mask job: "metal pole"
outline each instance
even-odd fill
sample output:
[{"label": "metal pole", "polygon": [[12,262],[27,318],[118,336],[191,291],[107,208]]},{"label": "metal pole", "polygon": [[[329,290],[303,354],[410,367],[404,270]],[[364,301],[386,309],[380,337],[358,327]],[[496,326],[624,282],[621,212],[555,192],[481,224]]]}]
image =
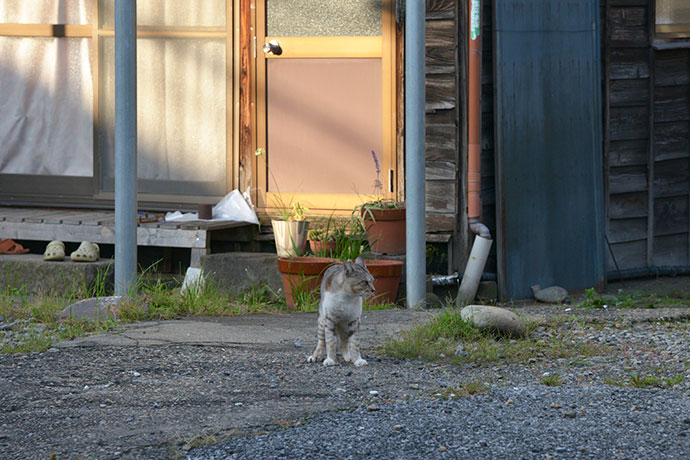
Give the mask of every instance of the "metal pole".
[{"label": "metal pole", "polygon": [[412,0],[405,3],[405,135],[406,175],[406,223],[407,227],[406,240],[406,286],[408,307],[416,306],[425,299],[426,290],[425,231],[425,6],[426,2],[422,0]]},{"label": "metal pole", "polygon": [[136,276],[137,264],[137,179],[136,165],[137,155],[137,111],[136,40],[136,0],[115,0],[115,106],[116,110],[115,125],[115,294],[122,296],[131,294]]}]

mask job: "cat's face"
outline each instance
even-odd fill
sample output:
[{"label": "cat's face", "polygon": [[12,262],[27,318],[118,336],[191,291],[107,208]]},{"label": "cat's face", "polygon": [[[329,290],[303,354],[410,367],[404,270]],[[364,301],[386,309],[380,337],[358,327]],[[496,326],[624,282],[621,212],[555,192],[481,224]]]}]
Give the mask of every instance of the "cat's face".
[{"label": "cat's face", "polygon": [[367,269],[365,263],[359,256],[354,263],[346,262],[343,263],[345,270],[344,288],[356,295],[366,298],[371,297],[374,293],[374,278]]}]

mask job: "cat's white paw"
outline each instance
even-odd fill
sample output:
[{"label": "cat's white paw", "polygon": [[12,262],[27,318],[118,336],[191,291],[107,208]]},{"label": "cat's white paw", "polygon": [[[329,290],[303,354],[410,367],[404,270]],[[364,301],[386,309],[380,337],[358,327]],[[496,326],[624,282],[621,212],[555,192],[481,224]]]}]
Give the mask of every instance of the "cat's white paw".
[{"label": "cat's white paw", "polygon": [[343,357],[344,361],[349,362],[351,361],[351,357],[349,352],[348,352],[343,355]]},{"label": "cat's white paw", "polygon": [[323,365],[326,366],[334,366],[336,363],[333,359],[329,358],[327,358],[323,361]]},{"label": "cat's white paw", "polygon": [[368,363],[367,361],[361,358],[360,358],[354,362],[354,365],[357,367],[359,367],[367,365]]},{"label": "cat's white paw", "polygon": [[316,362],[316,358],[314,356],[310,355],[307,359],[308,364],[309,363],[313,363]]}]

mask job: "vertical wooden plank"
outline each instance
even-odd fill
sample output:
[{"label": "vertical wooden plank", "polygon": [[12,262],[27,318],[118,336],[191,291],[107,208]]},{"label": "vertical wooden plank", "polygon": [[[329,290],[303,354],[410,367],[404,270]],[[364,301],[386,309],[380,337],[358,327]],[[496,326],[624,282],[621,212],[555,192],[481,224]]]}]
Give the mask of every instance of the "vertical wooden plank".
[{"label": "vertical wooden plank", "polygon": [[235,164],[239,162],[238,124],[238,116],[239,108],[235,110],[239,103],[239,84],[238,79],[239,67],[236,60],[237,55],[235,45],[237,43],[234,24],[235,25],[238,17],[235,13],[239,10],[235,6],[238,0],[226,0],[226,18],[225,33],[226,67],[225,71],[226,85],[226,193],[239,187],[239,172]]},{"label": "vertical wooden plank", "polygon": [[239,0],[240,31],[239,36],[239,113],[239,144],[238,173],[239,189],[244,192],[252,183],[252,149],[253,145],[251,116],[252,112],[251,104],[252,100],[252,80],[251,67],[253,48],[253,36],[251,28],[251,0]]},{"label": "vertical wooden plank", "polygon": [[[655,57],[655,51],[652,46],[648,47],[648,59],[650,71],[649,82],[649,126],[648,130],[649,134],[648,151],[648,172],[647,176],[648,182],[648,216],[647,239],[647,255],[646,259],[648,268],[653,265],[654,237],[654,163],[655,159],[654,152],[654,124],[655,116],[654,112],[655,90],[655,73],[654,69]],[[655,18],[653,8],[650,7],[647,13],[648,22],[649,36],[653,37]]]},{"label": "vertical wooden plank", "polygon": [[605,236],[607,237],[606,244],[609,244],[608,238],[609,234],[609,222],[610,194],[609,187],[610,163],[609,159],[610,151],[610,107],[611,51],[611,47],[606,37],[608,37],[608,24],[611,6],[609,1],[602,0],[605,4],[604,13],[604,17],[600,19],[601,29],[600,36],[603,43],[604,63],[603,61],[605,78],[604,85],[604,121],[603,138],[604,142],[603,153],[603,157],[604,172],[603,176],[604,198],[604,208],[606,217],[604,227]]},{"label": "vertical wooden plank", "polygon": [[[458,78],[456,80],[458,105],[456,111],[456,125],[459,129],[458,138],[458,151],[459,155],[456,166],[460,172],[457,177],[460,182],[458,187],[456,213],[456,223],[453,241],[453,261],[457,270],[461,270],[466,264],[469,251],[469,229],[466,210],[467,202],[467,156],[468,134],[468,90],[466,82],[468,81],[468,40],[469,32],[468,27],[470,2],[457,2],[455,15],[457,19],[458,53],[458,64],[459,68],[456,74]],[[483,23],[483,10],[479,15]],[[480,28],[483,34],[485,29]]]},{"label": "vertical wooden plank", "polygon": [[397,167],[398,174],[397,181],[397,199],[401,201],[404,200],[405,194],[404,146],[404,54],[405,50],[404,43],[404,21],[396,21],[395,27],[396,55],[395,69],[396,89],[396,145]]}]

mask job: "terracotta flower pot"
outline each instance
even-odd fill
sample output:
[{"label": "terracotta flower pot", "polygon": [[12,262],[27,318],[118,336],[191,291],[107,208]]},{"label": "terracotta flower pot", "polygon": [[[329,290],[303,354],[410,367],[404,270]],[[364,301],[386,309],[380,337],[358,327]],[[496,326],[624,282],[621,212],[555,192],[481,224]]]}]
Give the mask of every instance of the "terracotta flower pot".
[{"label": "terracotta flower pot", "polygon": [[335,254],[337,247],[337,243],[334,241],[319,241],[309,240],[310,248],[312,253],[316,255],[325,254]]},{"label": "terracotta flower pot", "polygon": [[362,214],[367,235],[372,252],[376,254],[388,254],[393,255],[404,254],[406,250],[406,209],[404,208],[368,209],[362,208]]},{"label": "terracotta flower pot", "polygon": [[324,273],[329,266],[338,262],[334,259],[318,257],[298,257],[286,258],[280,257],[278,260],[278,269],[281,274],[285,293],[287,306],[292,311],[295,307],[295,295],[299,293],[317,290],[319,287]]},{"label": "terracotta flower pot", "polygon": [[294,221],[272,220],[272,225],[277,253],[279,257],[287,257],[300,256],[305,252],[307,240],[307,235],[309,226],[309,222],[305,221]]},{"label": "terracotta flower pot", "polygon": [[375,303],[384,302],[395,303],[397,299],[398,291],[404,263],[400,261],[376,259],[365,260],[366,267],[374,278],[374,282],[375,292],[374,297],[368,300],[369,303]]}]

